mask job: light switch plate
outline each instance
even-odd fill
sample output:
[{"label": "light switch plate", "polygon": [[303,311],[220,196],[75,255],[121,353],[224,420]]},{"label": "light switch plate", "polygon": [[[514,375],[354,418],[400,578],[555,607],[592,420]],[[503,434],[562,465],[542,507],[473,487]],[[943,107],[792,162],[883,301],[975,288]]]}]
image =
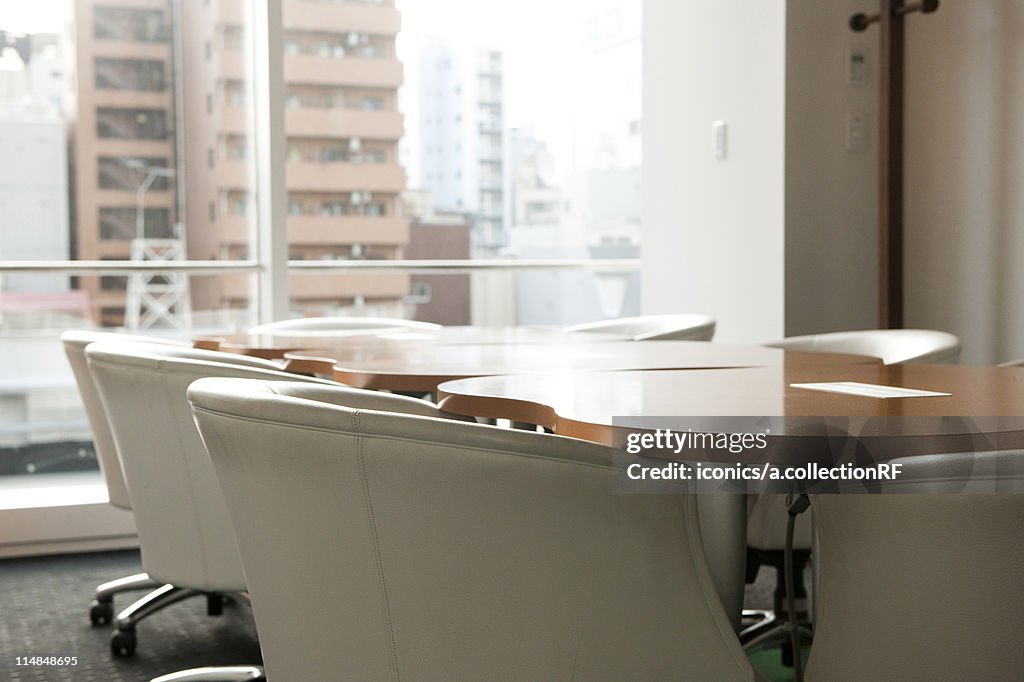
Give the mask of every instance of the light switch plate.
[{"label": "light switch plate", "polygon": [[727,123],[723,120],[717,120],[712,123],[712,132],[713,152],[716,160],[724,160],[727,156]]}]

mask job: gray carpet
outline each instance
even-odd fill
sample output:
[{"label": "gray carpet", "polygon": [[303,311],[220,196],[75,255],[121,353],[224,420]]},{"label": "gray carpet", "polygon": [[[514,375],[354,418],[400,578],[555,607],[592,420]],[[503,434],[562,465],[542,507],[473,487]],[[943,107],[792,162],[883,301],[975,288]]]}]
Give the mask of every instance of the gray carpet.
[{"label": "gray carpet", "polygon": [[[225,606],[223,616],[206,616],[206,599],[194,598],[171,606],[142,622],[138,628],[138,647],[133,657],[126,659],[114,658],[109,647],[110,626],[91,627],[87,612],[96,584],[142,571],[137,550],[101,553],[0,560],[0,680],[15,682],[139,682],[176,670],[207,665],[258,664],[261,660],[255,627],[249,607],[239,600]],[[77,666],[16,666],[18,657],[78,656]],[[145,592],[131,592],[115,596],[115,611],[127,606]]]},{"label": "gray carpet", "polygon": [[[168,672],[206,665],[256,664],[262,661],[250,609],[239,601],[225,607],[223,616],[207,617],[205,600],[199,597],[169,607],[138,625],[138,649],[131,659],[114,658],[109,649],[110,626],[92,627],[88,618],[88,607],[97,583],[142,571],[136,550],[20,559],[0,560],[0,680],[11,682],[140,682]],[[771,608],[775,571],[763,566],[755,584],[746,586],[746,608]],[[18,656],[78,656],[77,666],[16,666]],[[143,591],[115,596],[115,609],[126,607]]]}]

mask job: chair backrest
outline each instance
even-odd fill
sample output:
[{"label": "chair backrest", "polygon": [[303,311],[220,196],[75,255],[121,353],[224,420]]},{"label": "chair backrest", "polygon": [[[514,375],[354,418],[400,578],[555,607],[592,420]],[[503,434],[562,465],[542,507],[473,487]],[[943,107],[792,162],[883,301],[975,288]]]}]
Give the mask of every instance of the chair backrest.
[{"label": "chair backrest", "polygon": [[159,344],[163,345],[186,346],[184,342],[154,337],[85,330],[67,330],[60,336],[74,376],[91,431],[99,465],[107,488],[110,503],[116,507],[130,510],[131,504],[122,469],[112,438],[109,425],[86,362],[85,350],[88,345],[97,341]]},{"label": "chair backrest", "polygon": [[705,315],[691,314],[665,314],[613,319],[563,327],[567,333],[592,332],[623,335],[633,340],[683,340],[708,341],[713,338],[715,330],[715,320]]},{"label": "chair backrest", "polygon": [[209,378],[192,384],[188,395],[235,524],[269,679],[573,679],[752,679],[753,673],[717,597],[702,554],[693,495],[613,495],[611,449],[562,437],[347,407],[310,400],[305,386]]},{"label": "chair backrest", "polygon": [[[88,363],[110,423],[112,435],[122,462],[140,538],[144,568],[153,578],[185,587],[209,590],[236,590],[244,588],[236,541],[210,463],[196,429],[186,399],[187,386],[198,378],[216,376],[274,379],[337,386],[332,382],[286,374],[273,362],[250,357],[188,348],[96,343],[86,348]],[[351,400],[358,400],[368,393],[368,404],[378,406],[381,395],[341,387],[352,394]],[[395,401],[408,401],[428,414],[439,414],[430,403],[394,396]]]},{"label": "chair backrest", "polygon": [[957,337],[946,332],[931,330],[900,329],[896,330],[865,330],[829,333],[792,337],[764,345],[791,350],[858,354],[881,358],[885,364],[923,363],[955,363],[959,358],[961,344]]},{"label": "chair backrest", "polygon": [[382,329],[406,329],[428,331],[441,329],[441,325],[430,323],[394,318],[360,317],[336,317],[320,317],[288,319],[260,325],[250,328],[249,333],[290,335],[313,334],[327,334],[332,332]]},{"label": "chair backrest", "polygon": [[811,496],[817,542],[814,561],[817,574],[815,634],[807,669],[807,679],[847,679],[1019,679],[1024,668],[1024,647],[1020,646],[1021,614],[1024,610],[1024,546],[1020,536],[1024,523],[1024,494],[964,494],[965,483],[987,486],[990,492],[1008,486],[1020,493],[1024,470],[1024,452],[1005,452],[904,458],[900,480],[882,487],[900,491],[889,494],[838,494]]}]

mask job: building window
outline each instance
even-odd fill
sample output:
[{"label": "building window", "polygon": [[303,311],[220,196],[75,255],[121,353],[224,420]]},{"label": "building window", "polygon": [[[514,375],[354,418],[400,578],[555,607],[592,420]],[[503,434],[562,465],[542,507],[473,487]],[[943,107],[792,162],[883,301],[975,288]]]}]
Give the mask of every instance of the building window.
[{"label": "building window", "polygon": [[[137,228],[138,212],[136,207],[101,207],[100,212],[100,236],[101,240],[126,241],[137,237]],[[169,210],[165,208],[145,208],[143,216],[144,236],[148,238],[173,238],[171,227]]]},{"label": "building window", "polygon": [[349,154],[347,149],[343,147],[326,146],[320,149],[320,162],[345,162],[349,160]]},{"label": "building window", "polygon": [[140,109],[98,108],[97,113],[97,133],[100,138],[117,139],[163,140],[168,138],[168,131],[166,125],[166,111],[161,109]]},{"label": "building window", "polygon": [[95,63],[95,87],[100,89],[136,91],[162,91],[166,90],[165,67],[164,62],[155,60],[96,58]]},{"label": "building window", "polygon": [[324,202],[321,207],[321,215],[328,216],[340,216],[348,214],[348,205],[342,202]]},{"label": "building window", "polygon": [[93,14],[93,32],[96,39],[143,42],[168,42],[170,35],[170,27],[165,13],[159,10],[151,10],[138,8],[95,6]]},{"label": "building window", "polygon": [[[135,191],[145,181],[147,170],[157,168],[166,168],[168,164],[167,159],[163,158],[144,157],[140,158],[132,157],[98,157],[98,184],[101,189],[130,190]],[[169,189],[170,181],[168,177],[163,175],[158,175],[153,180],[149,188],[150,191],[165,191]]]},{"label": "building window", "polygon": [[122,291],[126,290],[128,278],[124,276],[102,276],[100,279],[100,289],[106,291],[117,290]]}]

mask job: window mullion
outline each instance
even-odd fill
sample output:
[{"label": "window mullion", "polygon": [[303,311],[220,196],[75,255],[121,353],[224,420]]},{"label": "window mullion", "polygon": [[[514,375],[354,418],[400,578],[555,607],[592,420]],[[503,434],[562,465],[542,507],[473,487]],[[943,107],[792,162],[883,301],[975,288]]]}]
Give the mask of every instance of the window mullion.
[{"label": "window mullion", "polygon": [[250,55],[252,93],[250,119],[251,138],[250,147],[254,161],[250,172],[255,174],[251,186],[256,188],[255,206],[256,214],[254,241],[257,260],[262,268],[256,286],[257,314],[260,323],[287,318],[289,296],[287,275],[288,241],[286,225],[287,213],[286,158],[287,148],[284,117],[284,97],[282,0],[249,0],[251,32]]}]

